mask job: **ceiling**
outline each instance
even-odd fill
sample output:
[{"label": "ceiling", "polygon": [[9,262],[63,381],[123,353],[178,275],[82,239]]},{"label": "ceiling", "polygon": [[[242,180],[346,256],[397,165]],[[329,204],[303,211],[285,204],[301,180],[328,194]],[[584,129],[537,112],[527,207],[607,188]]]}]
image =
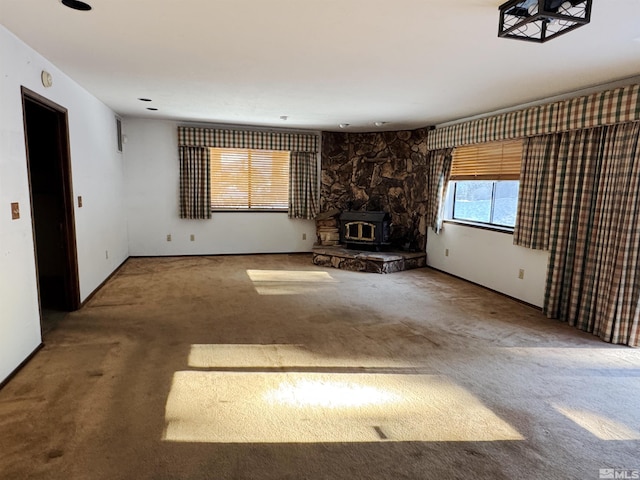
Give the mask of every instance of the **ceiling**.
[{"label": "ceiling", "polygon": [[[591,23],[543,44],[497,38],[499,0],[87,0],[94,9],[86,13],[64,7],[59,0],[0,0],[0,23],[122,116],[149,117],[188,121],[337,131],[343,122],[353,131],[396,130],[444,123],[640,75],[640,0],[594,0]],[[151,98],[153,102],[139,102],[140,97]],[[387,122],[381,127],[374,126],[375,122]]]}]

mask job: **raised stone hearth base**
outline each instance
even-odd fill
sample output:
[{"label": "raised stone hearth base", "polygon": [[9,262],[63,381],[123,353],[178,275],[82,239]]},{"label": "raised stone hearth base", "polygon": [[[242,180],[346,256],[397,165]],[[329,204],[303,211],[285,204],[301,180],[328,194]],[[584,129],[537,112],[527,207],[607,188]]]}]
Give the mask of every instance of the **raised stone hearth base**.
[{"label": "raised stone hearth base", "polygon": [[313,263],[316,265],[336,268],[353,271],[359,271],[375,273],[392,273],[412,269],[426,267],[426,253],[392,252],[375,252],[349,249],[339,246],[331,247],[319,246],[313,248]]}]

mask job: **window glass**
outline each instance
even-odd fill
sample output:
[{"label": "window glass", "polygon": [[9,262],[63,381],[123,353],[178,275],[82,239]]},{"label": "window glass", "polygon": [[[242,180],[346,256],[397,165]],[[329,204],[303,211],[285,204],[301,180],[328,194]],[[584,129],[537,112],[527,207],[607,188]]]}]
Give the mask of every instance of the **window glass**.
[{"label": "window glass", "polygon": [[497,181],[495,185],[494,203],[492,223],[499,225],[514,227],[515,223],[517,207],[519,185],[519,181]]},{"label": "window glass", "polygon": [[453,217],[457,219],[490,223],[491,217],[491,206],[493,183],[492,181],[457,181],[455,187]]},{"label": "window glass", "polygon": [[517,208],[519,181],[515,180],[460,180],[451,182],[450,188],[453,188],[453,194],[449,197],[450,204],[451,218],[467,221],[507,227],[514,227],[515,223]]}]

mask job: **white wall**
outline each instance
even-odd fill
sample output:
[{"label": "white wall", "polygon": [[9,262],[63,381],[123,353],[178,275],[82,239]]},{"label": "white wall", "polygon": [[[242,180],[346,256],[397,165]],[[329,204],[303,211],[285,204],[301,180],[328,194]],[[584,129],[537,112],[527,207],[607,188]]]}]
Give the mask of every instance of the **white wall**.
[{"label": "white wall", "polygon": [[[429,229],[427,240],[427,264],[432,267],[460,277],[521,300],[536,306],[542,307],[544,297],[548,252],[529,249],[513,245],[513,238],[511,234],[481,229],[459,224],[445,223],[439,236]],[[524,269],[524,279],[518,279],[519,269]],[[445,255],[447,248],[450,255]]]},{"label": "white wall", "polygon": [[[75,207],[75,215],[81,300],[83,300],[128,257],[128,249],[124,200],[123,163],[122,155],[117,153],[114,113],[49,62],[0,25],[0,295],[0,382],[4,379],[41,343],[36,275],[29,194],[21,96],[21,85],[68,109],[69,131],[74,196],[83,196],[83,208]],[[42,86],[39,76],[44,68],[53,75],[53,86],[47,89]],[[11,220],[10,202],[19,202],[21,214],[20,220]]]},{"label": "white wall", "polygon": [[[124,148],[125,158],[125,174],[130,254],[134,256],[231,254],[257,253],[310,252],[315,240],[315,223],[310,220],[289,220],[286,213],[250,213],[214,212],[212,220],[180,220],[178,203],[179,181],[177,130],[178,123],[172,121],[126,118],[123,125],[123,133],[127,138]],[[172,240],[168,243],[166,235],[171,235]],[[190,240],[191,234],[195,235],[195,241]]]}]

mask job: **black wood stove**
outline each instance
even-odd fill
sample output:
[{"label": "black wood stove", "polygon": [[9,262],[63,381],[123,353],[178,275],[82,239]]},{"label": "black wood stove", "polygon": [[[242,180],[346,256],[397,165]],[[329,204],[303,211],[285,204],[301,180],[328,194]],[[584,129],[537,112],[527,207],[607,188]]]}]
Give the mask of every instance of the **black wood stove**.
[{"label": "black wood stove", "polygon": [[367,246],[374,247],[377,251],[382,246],[390,244],[390,233],[391,219],[388,213],[381,211],[345,211],[340,216],[340,242],[349,246],[353,245],[358,247]]}]

